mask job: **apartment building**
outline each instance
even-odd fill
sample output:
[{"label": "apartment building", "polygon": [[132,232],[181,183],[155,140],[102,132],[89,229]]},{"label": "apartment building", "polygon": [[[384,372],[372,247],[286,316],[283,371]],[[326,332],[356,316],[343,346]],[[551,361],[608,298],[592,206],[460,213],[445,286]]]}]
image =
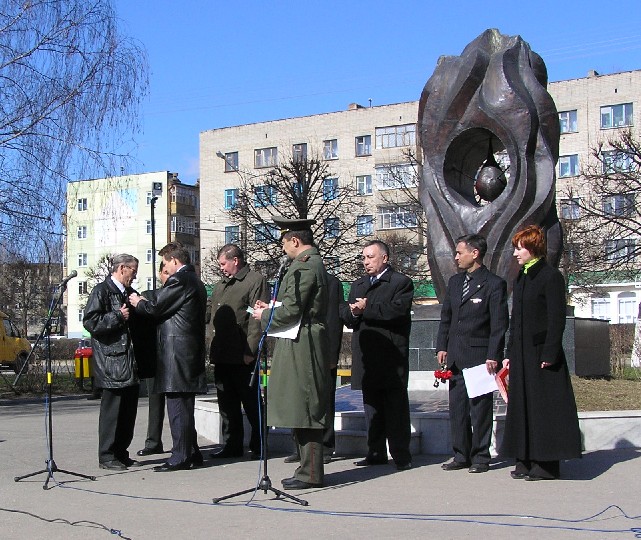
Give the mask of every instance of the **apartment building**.
[{"label": "apartment building", "polygon": [[[68,183],[67,194],[65,265],[67,274],[75,270],[79,273],[77,278],[69,282],[67,293],[67,305],[68,337],[75,338],[86,335],[82,323],[87,297],[97,280],[108,274],[106,258],[118,253],[130,253],[139,259],[138,275],[132,287],[140,291],[152,289],[159,260],[156,252],[170,241],[179,241],[187,247],[194,263],[198,268],[200,256],[199,226],[199,186],[182,185],[177,173],[162,171],[149,173],[76,181]],[[155,226],[152,228],[152,207]]]},{"label": "apartment building", "polygon": [[[365,239],[407,229],[408,224],[420,223],[401,206],[390,206],[387,194],[398,187],[396,179],[413,174],[407,155],[411,152],[420,159],[416,130],[418,101],[370,107],[353,104],[344,111],[214,129],[200,133],[201,231],[201,250],[205,252],[241,238],[241,225],[230,221],[227,211],[233,203],[243,175],[258,176],[285,156],[302,155],[313,152],[329,162],[332,174],[339,182],[353,185],[360,200],[354,242],[358,244]],[[578,183],[582,167],[590,158],[591,149],[621,129],[641,125],[641,70],[601,76],[593,71],[584,78],[549,83],[548,89],[557,106],[561,127],[560,156],[557,167],[557,201],[560,217],[567,220],[577,216],[573,201],[567,199],[568,187]],[[577,316],[606,318],[614,322],[634,322],[641,292],[634,283],[611,283],[601,283],[599,293],[575,295],[575,312]],[[426,265],[426,255],[422,252],[409,264]],[[636,242],[637,238],[628,238],[624,242]],[[622,239],[611,239],[617,245]]]}]

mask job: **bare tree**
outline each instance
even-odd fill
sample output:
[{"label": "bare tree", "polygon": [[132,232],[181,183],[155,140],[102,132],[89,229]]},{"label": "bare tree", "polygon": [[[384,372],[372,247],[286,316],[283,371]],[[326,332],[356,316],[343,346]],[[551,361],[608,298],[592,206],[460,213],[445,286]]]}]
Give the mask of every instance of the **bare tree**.
[{"label": "bare tree", "polygon": [[85,177],[90,174],[106,175],[120,169],[127,159],[128,150],[122,141],[130,141],[137,126],[138,107],[148,88],[146,52],[118,30],[116,16],[110,0],[30,0],[4,0],[0,14],[0,161],[0,247],[7,252],[19,252],[41,234],[60,233],[60,218],[64,210],[66,181],[72,177]]},{"label": "bare tree", "polygon": [[275,215],[289,218],[316,219],[316,224],[313,228],[314,238],[327,265],[333,266],[340,276],[351,277],[359,266],[353,249],[353,235],[355,231],[358,205],[354,187],[341,183],[338,177],[331,172],[327,161],[316,157],[306,157],[290,156],[259,175],[239,172],[240,184],[234,205],[228,211],[230,218],[240,228],[238,241],[257,263],[268,273],[274,271],[282,251],[278,242],[279,233],[272,220]]}]

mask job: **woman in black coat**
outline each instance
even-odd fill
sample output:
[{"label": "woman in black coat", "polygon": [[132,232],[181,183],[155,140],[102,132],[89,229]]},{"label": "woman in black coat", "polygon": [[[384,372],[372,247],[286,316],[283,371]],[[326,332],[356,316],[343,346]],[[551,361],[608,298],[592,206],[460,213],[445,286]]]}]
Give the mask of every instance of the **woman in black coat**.
[{"label": "woman in black coat", "polygon": [[516,458],[516,468],[510,473],[513,478],[531,480],[554,479],[559,477],[559,460],[581,457],[581,440],[575,401],[562,343],[566,312],[565,283],[562,274],[545,262],[546,245],[544,232],[537,226],[529,226],[516,234],[512,240],[514,254],[521,269],[513,285],[513,303],[507,357],[502,364],[509,367],[508,403],[505,430],[500,452],[503,456]]}]

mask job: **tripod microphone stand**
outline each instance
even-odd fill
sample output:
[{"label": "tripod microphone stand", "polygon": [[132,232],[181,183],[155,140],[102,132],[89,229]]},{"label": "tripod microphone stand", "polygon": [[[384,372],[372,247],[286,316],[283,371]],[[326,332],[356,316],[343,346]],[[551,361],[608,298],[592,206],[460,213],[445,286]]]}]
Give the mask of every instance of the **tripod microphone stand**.
[{"label": "tripod microphone stand", "polygon": [[[258,386],[260,405],[260,412],[262,447],[261,459],[263,463],[263,475],[257,486],[236,492],[225,496],[211,499],[215,505],[222,501],[242,495],[255,492],[261,490],[266,494],[270,491],[278,497],[282,497],[290,499],[304,506],[308,506],[308,502],[302,499],[296,497],[274,487],[268,473],[268,437],[267,414],[267,387],[261,383],[259,378]],[[256,365],[249,386],[253,386],[255,379],[258,375],[260,368],[261,352],[263,361],[263,374],[267,375],[267,352],[264,347],[273,316],[276,305],[276,299],[278,291],[284,272],[284,263],[281,263],[281,267],[277,275],[271,301],[271,309],[268,323],[262,334],[258,349]]]},{"label": "tripod microphone stand", "polygon": [[[66,288],[67,281],[78,274],[74,272],[60,284],[58,298],[54,301],[52,298],[52,304],[47,319],[30,355],[31,357],[36,346],[45,335],[46,347],[46,376],[47,394],[46,392],[48,431],[47,429],[48,447],[48,459],[45,460],[46,468],[25,475],[14,477],[15,482],[43,473],[48,473],[43,488],[47,491],[49,482],[52,479],[55,472],[59,472],[91,480],[96,480],[95,476],[86,475],[58,468],[53,456],[53,436],[52,413],[52,388],[53,376],[51,364],[50,332],[51,328],[51,321],[54,313],[60,306],[64,292]],[[28,364],[28,358],[15,380],[17,381]]]}]

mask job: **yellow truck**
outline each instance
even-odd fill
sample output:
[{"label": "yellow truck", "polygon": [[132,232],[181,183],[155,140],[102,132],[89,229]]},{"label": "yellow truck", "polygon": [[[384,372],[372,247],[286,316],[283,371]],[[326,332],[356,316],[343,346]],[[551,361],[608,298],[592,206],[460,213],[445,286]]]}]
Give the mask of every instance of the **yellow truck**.
[{"label": "yellow truck", "polygon": [[0,365],[11,367],[17,374],[25,362],[31,349],[31,345],[25,338],[21,337],[20,332],[16,326],[4,312],[0,311]]}]

